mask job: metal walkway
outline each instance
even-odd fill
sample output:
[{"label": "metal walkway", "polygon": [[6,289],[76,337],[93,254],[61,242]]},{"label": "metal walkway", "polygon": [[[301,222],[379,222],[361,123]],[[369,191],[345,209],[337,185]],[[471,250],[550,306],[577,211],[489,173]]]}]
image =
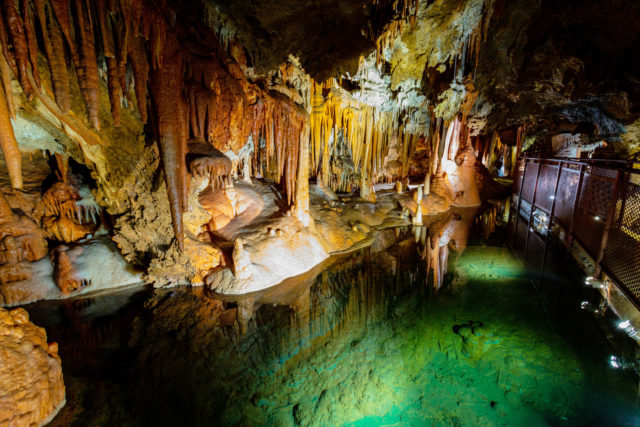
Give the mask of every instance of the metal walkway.
[{"label": "metal walkway", "polygon": [[510,214],[509,225],[510,243],[517,255],[530,267],[539,269],[539,279],[543,279],[553,256],[549,248],[552,240],[561,242],[570,249],[575,239],[593,260],[593,277],[605,273],[640,310],[640,171],[638,162],[605,160],[520,158],[514,182],[514,192],[517,197],[516,203]]}]

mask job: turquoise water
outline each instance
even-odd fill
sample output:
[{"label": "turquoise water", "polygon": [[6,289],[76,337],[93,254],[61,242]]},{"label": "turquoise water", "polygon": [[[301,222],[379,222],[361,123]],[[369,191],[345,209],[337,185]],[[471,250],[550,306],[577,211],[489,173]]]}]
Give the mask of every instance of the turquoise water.
[{"label": "turquoise water", "polygon": [[261,293],[237,299],[221,299],[200,289],[173,289],[166,291],[135,291],[67,303],[47,303],[29,307],[34,321],[46,326],[50,339],[59,341],[67,392],[67,404],[52,425],[351,425],[355,426],[640,425],[635,378],[629,372],[612,369],[607,361],[613,351],[590,314],[578,309],[584,295],[569,289],[551,305],[530,284],[522,267],[497,238],[492,246],[472,238],[465,251],[459,241],[442,262],[448,267],[443,286],[436,291],[423,254],[432,234],[399,229],[384,231],[371,248],[332,260],[301,277]]}]

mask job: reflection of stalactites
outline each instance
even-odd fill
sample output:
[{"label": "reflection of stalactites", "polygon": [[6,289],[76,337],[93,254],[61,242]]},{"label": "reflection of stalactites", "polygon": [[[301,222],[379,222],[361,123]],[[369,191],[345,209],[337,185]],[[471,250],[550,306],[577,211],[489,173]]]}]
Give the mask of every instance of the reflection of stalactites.
[{"label": "reflection of stalactites", "polygon": [[440,289],[443,283],[444,275],[446,272],[448,256],[448,246],[440,246],[438,238],[432,237],[427,243],[426,248],[427,274],[427,281],[428,283],[429,273],[431,270],[433,281],[433,285],[436,290]]},{"label": "reflection of stalactites", "polygon": [[100,130],[99,111],[99,91],[98,70],[95,46],[95,40],[91,15],[91,11],[88,4],[82,0],[74,0],[74,7],[79,37],[80,51],[79,65],[77,68],[78,79],[81,91],[85,99],[89,119],[92,125],[96,130]]},{"label": "reflection of stalactites", "polygon": [[0,144],[7,166],[12,188],[21,189],[23,184],[21,165],[21,158],[17,143],[10,118],[10,113],[7,105],[6,98],[12,96],[12,94],[5,94],[3,89],[0,87]]},{"label": "reflection of stalactites", "polygon": [[13,0],[4,0],[3,5],[3,14],[7,21],[8,31],[13,47],[13,51],[15,59],[17,65],[18,77],[24,93],[30,101],[33,97],[33,89],[30,82],[29,75],[29,55],[27,42],[24,30],[24,25]]},{"label": "reflection of stalactites", "polygon": [[449,254],[449,245],[445,245],[439,248],[439,256],[438,261],[439,263],[437,281],[437,286],[435,282],[434,283],[436,290],[440,289],[443,283],[444,279],[444,275],[446,274]]},{"label": "reflection of stalactites", "polygon": [[240,334],[245,334],[248,329],[249,323],[256,311],[255,302],[253,298],[243,298],[238,301],[237,314],[237,318],[240,329]]}]

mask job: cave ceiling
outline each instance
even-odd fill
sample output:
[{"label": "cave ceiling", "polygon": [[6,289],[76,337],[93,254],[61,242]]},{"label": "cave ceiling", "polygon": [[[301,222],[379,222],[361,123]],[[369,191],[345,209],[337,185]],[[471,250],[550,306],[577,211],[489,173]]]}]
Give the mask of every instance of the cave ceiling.
[{"label": "cave ceiling", "polygon": [[370,1],[249,1],[207,0],[209,27],[238,40],[245,48],[255,71],[259,74],[275,69],[291,55],[296,56],[305,70],[314,80],[321,82],[331,77],[351,77],[350,85],[343,85],[354,93],[373,83],[356,78],[360,57],[373,55],[378,47],[378,67],[367,66],[380,70],[377,83],[386,78],[386,95],[393,98],[408,87],[419,87],[419,94],[428,100],[420,107],[431,106],[445,118],[457,112],[464,97],[463,79],[470,75],[479,96],[469,120],[478,124],[477,133],[503,132],[527,123],[533,133],[581,132],[593,139],[609,139],[618,141],[625,128],[638,118],[640,97],[639,62],[635,54],[640,46],[640,3],[621,0],[603,2],[594,0],[568,1],[439,0],[419,2],[404,25],[394,27],[400,20],[396,2]]},{"label": "cave ceiling", "polygon": [[308,0],[268,0],[264,1],[240,0],[207,0],[208,5],[215,8],[232,22],[239,41],[248,51],[258,72],[264,72],[276,68],[291,55],[298,57],[306,70],[315,80],[321,81],[357,70],[359,58],[363,53],[374,49],[374,42],[366,34],[368,29],[376,29],[390,11],[381,4],[375,5],[369,0],[328,0],[324,1]]}]

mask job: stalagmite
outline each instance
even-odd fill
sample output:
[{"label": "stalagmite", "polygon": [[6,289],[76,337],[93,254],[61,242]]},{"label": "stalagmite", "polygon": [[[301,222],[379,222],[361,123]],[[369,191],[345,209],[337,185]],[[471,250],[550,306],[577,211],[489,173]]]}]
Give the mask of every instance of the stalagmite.
[{"label": "stalagmite", "polygon": [[3,89],[0,87],[0,143],[7,167],[12,188],[21,189],[23,185],[21,162],[21,158],[10,117],[10,112],[5,99],[13,94],[5,94]]},{"label": "stalagmite", "polygon": [[422,225],[422,207],[423,189],[422,185],[419,185],[416,191],[415,196],[415,200],[417,204],[416,211],[414,216],[412,220],[412,224],[415,225]]},{"label": "stalagmite", "polygon": [[17,66],[19,81],[26,96],[29,100],[33,98],[33,89],[30,82],[29,73],[29,55],[27,42],[24,29],[24,25],[13,0],[3,0],[3,11],[7,21],[9,35],[12,42],[14,55]]},{"label": "stalagmite", "polygon": [[311,224],[312,220],[309,209],[309,138],[310,132],[309,125],[306,123],[299,140],[300,147],[299,154],[299,158],[298,173],[296,181],[295,212],[297,218],[304,226],[308,226]]}]

